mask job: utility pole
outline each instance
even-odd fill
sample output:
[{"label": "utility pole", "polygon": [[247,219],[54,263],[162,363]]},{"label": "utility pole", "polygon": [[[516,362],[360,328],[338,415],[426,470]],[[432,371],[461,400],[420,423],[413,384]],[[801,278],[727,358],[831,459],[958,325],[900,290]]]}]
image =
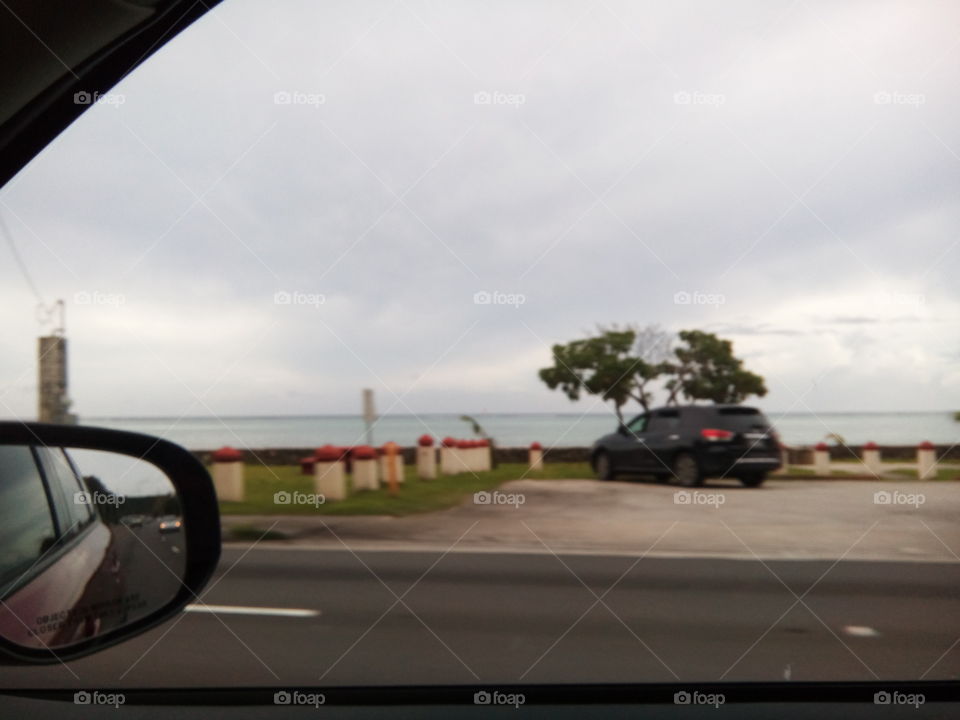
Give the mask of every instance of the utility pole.
[{"label": "utility pole", "polygon": [[370,445],[374,445],[373,434],[373,426],[377,419],[374,403],[374,393],[372,389],[366,388],[362,392],[363,418],[366,427],[365,436],[365,442]]},{"label": "utility pole", "polygon": [[65,334],[65,308],[63,300],[57,300],[51,310],[42,306],[38,308],[41,324],[54,320],[55,326],[49,335],[38,337],[38,420],[42,422],[62,424],[76,424],[76,416],[69,412],[71,403],[68,392],[67,359],[67,340]]},{"label": "utility pole", "polygon": [[41,327],[52,322],[55,326],[50,334],[38,338],[38,421],[61,424],[76,424],[76,416],[69,412],[70,404],[67,380],[67,343],[65,335],[65,305],[62,299],[58,300],[51,306],[46,305],[39,289],[32,277],[7,227],[2,214],[0,214],[0,234],[6,241],[14,259],[36,300],[37,319]]}]

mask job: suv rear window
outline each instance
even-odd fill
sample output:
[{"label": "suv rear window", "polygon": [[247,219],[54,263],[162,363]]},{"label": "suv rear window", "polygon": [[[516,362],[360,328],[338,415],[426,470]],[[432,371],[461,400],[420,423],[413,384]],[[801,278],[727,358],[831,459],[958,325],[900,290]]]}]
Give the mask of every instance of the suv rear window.
[{"label": "suv rear window", "polygon": [[718,423],[722,429],[726,429],[738,431],[759,430],[767,430],[771,425],[762,412],[754,408],[745,408],[736,407],[732,408],[717,408]]}]

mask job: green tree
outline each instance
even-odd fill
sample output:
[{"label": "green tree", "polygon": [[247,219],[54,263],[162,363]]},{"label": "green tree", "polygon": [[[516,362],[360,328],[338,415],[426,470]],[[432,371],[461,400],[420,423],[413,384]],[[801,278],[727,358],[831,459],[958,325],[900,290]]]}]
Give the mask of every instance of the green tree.
[{"label": "green tree", "polygon": [[689,401],[706,400],[716,403],[740,403],[752,395],[763,397],[767,392],[763,378],[745,369],[742,360],[734,356],[732,343],[713,334],[697,330],[686,330],[679,333],[680,344],[674,349],[675,359],[667,362],[663,371],[671,376],[665,386],[669,393],[668,404],[676,404],[681,395]]},{"label": "green tree", "polygon": [[572,400],[578,400],[582,394],[599,395],[604,400],[613,402],[619,420],[623,422],[622,407],[631,397],[644,404],[649,400],[637,388],[636,376],[640,373],[650,374],[653,370],[640,358],[633,355],[633,347],[636,340],[636,332],[632,329],[615,328],[600,328],[596,336],[553,346],[553,366],[539,370],[539,377],[551,390],[559,388]]},{"label": "green tree", "polygon": [[636,400],[646,412],[653,403],[655,391],[662,388],[668,395],[667,404],[679,404],[681,397],[687,401],[707,400],[716,403],[740,403],[751,395],[764,396],[767,391],[762,377],[744,369],[742,360],[734,356],[732,343],[713,334],[695,330],[681,331],[678,335],[679,342],[674,345],[673,336],[655,325],[614,327],[599,326],[594,336],[553,346],[553,366],[539,370],[539,378],[551,389],[560,389],[573,401],[579,400],[583,394],[597,395],[613,403],[619,420],[623,421],[622,407],[631,399]]},{"label": "green tree", "polygon": [[643,327],[633,325],[629,326],[635,333],[634,352],[643,362],[638,366],[635,378],[636,387],[634,396],[638,399],[645,412],[649,410],[654,400],[652,383],[668,372],[670,367],[668,362],[671,357],[674,340],[674,336],[656,324],[650,324]]}]

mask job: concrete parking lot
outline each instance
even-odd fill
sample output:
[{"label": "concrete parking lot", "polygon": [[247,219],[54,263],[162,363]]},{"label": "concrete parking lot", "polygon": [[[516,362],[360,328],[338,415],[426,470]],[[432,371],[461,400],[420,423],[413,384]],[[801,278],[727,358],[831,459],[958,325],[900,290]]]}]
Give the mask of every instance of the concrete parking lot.
[{"label": "concrete parking lot", "polygon": [[839,559],[960,562],[960,485],[941,482],[772,480],[759,489],[745,489],[734,483],[717,483],[693,490],[645,482],[602,482],[587,479],[554,481],[526,480],[506,483],[495,493],[442,512],[402,517],[224,517],[225,528],[244,525],[281,532],[290,538],[283,542],[329,548],[378,549],[431,549],[624,554],[634,555],[779,559]]}]

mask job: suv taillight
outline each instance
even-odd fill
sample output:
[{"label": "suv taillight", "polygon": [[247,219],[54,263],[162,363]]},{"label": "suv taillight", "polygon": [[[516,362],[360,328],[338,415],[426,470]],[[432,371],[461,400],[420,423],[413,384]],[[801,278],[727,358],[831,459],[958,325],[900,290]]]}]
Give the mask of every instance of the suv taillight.
[{"label": "suv taillight", "polygon": [[719,429],[707,428],[701,430],[701,436],[708,441],[716,441],[729,440],[733,438],[734,433],[730,431]]}]

